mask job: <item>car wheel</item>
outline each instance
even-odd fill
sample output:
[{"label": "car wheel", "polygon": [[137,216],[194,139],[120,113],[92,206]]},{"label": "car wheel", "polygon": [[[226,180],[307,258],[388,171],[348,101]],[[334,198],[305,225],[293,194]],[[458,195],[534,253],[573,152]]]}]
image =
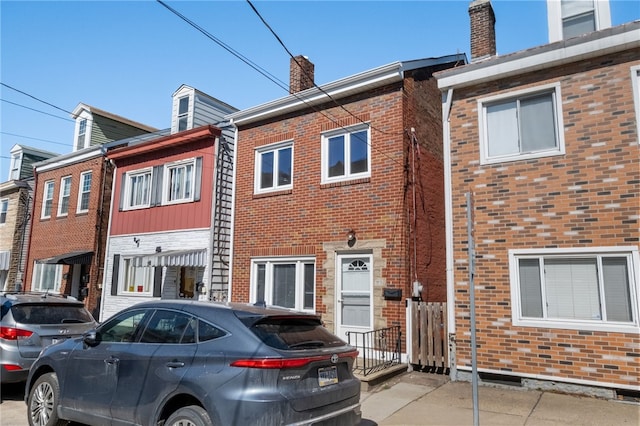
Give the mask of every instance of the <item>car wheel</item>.
[{"label": "car wheel", "polygon": [[57,412],[57,406],[59,399],[60,390],[58,380],[55,373],[46,373],[37,380],[31,390],[28,397],[28,421],[30,426],[61,426],[69,423],[59,419]]},{"label": "car wheel", "polygon": [[213,424],[209,415],[202,407],[193,405],[181,408],[176,411],[170,416],[165,424],[167,426],[212,426]]}]

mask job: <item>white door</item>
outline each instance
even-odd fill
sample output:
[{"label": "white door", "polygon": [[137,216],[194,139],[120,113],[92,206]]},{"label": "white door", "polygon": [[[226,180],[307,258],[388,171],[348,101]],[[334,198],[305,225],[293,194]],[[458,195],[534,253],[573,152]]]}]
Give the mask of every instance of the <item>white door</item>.
[{"label": "white door", "polygon": [[[372,330],[373,317],[372,312],[372,257],[368,255],[339,255],[337,259],[336,290],[337,299],[336,320],[336,335],[348,342],[347,332],[366,332]],[[352,334],[351,344],[358,344]]]}]

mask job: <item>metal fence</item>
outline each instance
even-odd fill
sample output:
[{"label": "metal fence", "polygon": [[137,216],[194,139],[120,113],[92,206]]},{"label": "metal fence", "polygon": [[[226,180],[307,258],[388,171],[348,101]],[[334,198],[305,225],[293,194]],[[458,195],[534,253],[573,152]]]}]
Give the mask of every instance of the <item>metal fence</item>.
[{"label": "metal fence", "polygon": [[401,363],[401,333],[400,326],[393,326],[387,328],[374,330],[367,332],[347,332],[348,343],[356,347],[360,353],[354,365],[354,371],[365,376],[391,367]]}]

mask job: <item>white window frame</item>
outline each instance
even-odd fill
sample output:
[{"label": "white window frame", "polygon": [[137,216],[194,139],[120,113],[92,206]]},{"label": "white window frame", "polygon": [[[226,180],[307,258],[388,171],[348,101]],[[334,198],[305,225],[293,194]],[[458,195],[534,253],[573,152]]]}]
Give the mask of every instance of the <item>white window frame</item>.
[{"label": "white window frame", "polygon": [[[562,9],[561,0],[547,0],[547,8],[549,36],[549,42],[551,43],[562,40],[564,37],[563,33],[564,21],[562,14]],[[606,28],[611,27],[611,17],[609,0],[594,0],[595,30],[597,31]]]},{"label": "white window frame", "polygon": [[[60,187],[57,214],[58,217],[66,217],[68,214],[70,206],[71,188],[72,180],[72,176],[63,176],[60,181]],[[63,210],[65,200],[66,198],[66,211]]]},{"label": "white window frame", "polygon": [[[603,331],[640,334],[640,322],[638,317],[640,309],[639,301],[640,287],[640,257],[637,247],[631,246],[627,247],[594,247],[559,249],[515,249],[509,250],[509,260],[512,316],[513,326],[568,329],[590,331]],[[547,318],[546,306],[544,306],[542,318],[525,317],[521,314],[522,310],[520,294],[519,259],[538,259],[542,258],[551,259],[563,257],[568,258],[594,258],[600,260],[606,257],[626,257],[629,276],[629,293],[631,305],[632,322],[618,322],[601,319],[588,320]],[[603,299],[604,289],[600,276],[603,272],[599,271],[598,281],[601,313],[606,310]],[[542,286],[542,300],[544,305],[545,295],[544,283]]]},{"label": "white window frame", "polygon": [[[58,264],[50,264],[40,263],[34,262],[34,266],[31,287],[32,291],[47,291],[55,293],[60,293],[62,282],[62,272],[63,266]],[[55,268],[55,271],[53,271],[54,279],[53,288],[43,287],[43,282],[47,276],[43,273],[45,268]]]},{"label": "white window frame", "polygon": [[[163,168],[163,173],[162,180],[163,184],[162,193],[162,205],[184,203],[193,201],[196,187],[196,158],[189,158],[191,159],[182,160],[170,163],[166,163]],[[172,191],[171,172],[176,169],[183,168],[186,170],[187,166],[191,166],[191,170],[189,182],[189,195],[184,197],[186,185],[181,185],[181,191],[183,196],[180,198],[170,199],[170,195]]]},{"label": "white window frame", "polygon": [[[92,176],[92,171],[85,171],[80,174],[79,184],[78,191],[77,208],[76,209],[77,213],[84,213],[88,212],[90,203],[91,202],[90,195],[91,187],[93,179]],[[87,206],[86,210],[82,208],[82,201],[85,194],[88,196]],[[90,179],[89,186],[85,191],[85,184],[87,179]]]},{"label": "white window frame", "polygon": [[[333,130],[322,134],[321,147],[322,175],[321,180],[321,184],[346,181],[363,178],[367,178],[371,176],[371,166],[372,162],[371,155],[371,130],[369,125],[359,125],[346,128],[342,128],[338,130]],[[351,173],[350,170],[351,159],[350,140],[351,135],[363,131],[367,131],[367,172]],[[345,152],[344,165],[345,169],[343,175],[331,177],[329,175],[329,140],[338,136],[345,136]]]},{"label": "white window frame", "polygon": [[[274,275],[274,265],[296,265],[295,278],[295,305],[293,308],[289,307],[282,307],[284,308],[298,311],[315,312],[315,300],[317,292],[315,278],[316,272],[315,257],[278,257],[276,258],[255,258],[251,260],[251,277],[250,300],[252,303],[261,302],[258,298],[258,269],[259,265],[265,265],[265,277],[264,302],[268,305],[273,305]],[[305,290],[304,274],[305,270],[304,265],[313,265],[313,307],[309,308],[304,306]]]},{"label": "white window frame", "polygon": [[[177,100],[176,119],[177,120],[176,127],[178,132],[187,130],[192,127],[192,118],[191,109],[192,101],[190,95],[180,96]],[[181,101],[185,99],[187,100],[187,110],[184,112],[180,112]],[[180,123],[182,119],[186,120],[184,129],[180,129]]]},{"label": "white window frame", "polygon": [[634,101],[635,107],[635,114],[637,130],[638,143],[640,144],[640,65],[636,66],[631,66],[631,75],[633,94]]},{"label": "white window frame", "polygon": [[[50,218],[53,210],[53,201],[55,188],[55,184],[53,180],[49,180],[44,183],[43,194],[43,199],[41,211],[41,219],[45,219]],[[47,205],[48,201],[50,204],[49,211],[47,215]]]},{"label": "white window frame", "polygon": [[[123,210],[133,210],[146,208],[150,207],[151,203],[153,187],[153,168],[147,168],[126,172],[125,177],[125,196],[123,206]],[[133,205],[131,203],[131,199],[133,188],[132,179],[138,177],[148,175],[148,188],[147,199],[145,203]]]},{"label": "white window frame", "polygon": [[88,119],[83,117],[79,118],[77,128],[77,133],[75,145],[75,151],[81,150],[86,147],[87,132],[88,124]]},{"label": "white window frame", "polygon": [[0,199],[0,226],[6,224],[7,220],[8,211],[9,199],[7,198],[3,198],[5,199]]},{"label": "white window frame", "polygon": [[[155,268],[147,266],[137,266],[135,263],[135,258],[125,257],[121,259],[121,268],[120,275],[122,278],[118,290],[118,294],[125,295],[148,296],[152,296],[154,288]],[[142,291],[138,291],[139,283],[130,283],[131,276],[138,277],[141,272],[143,281],[142,284],[143,288]]]},{"label": "white window frame", "polygon": [[[276,191],[288,190],[293,188],[294,152],[294,147],[292,139],[274,144],[259,147],[255,149],[254,188],[254,193],[266,193]],[[280,157],[280,152],[286,149],[291,149],[291,162],[290,166],[291,170],[290,182],[287,184],[279,184],[278,174]],[[263,154],[273,153],[273,167],[274,173],[272,186],[262,188],[262,163]]]},{"label": "white window frame", "polygon": [[[562,99],[560,83],[553,83],[532,88],[524,89],[479,99],[477,101],[479,128],[480,150],[480,161],[481,165],[526,160],[561,155],[565,155],[564,129],[562,107]],[[550,149],[528,152],[522,152],[511,154],[491,157],[489,154],[489,147],[487,117],[487,107],[511,101],[516,101],[543,94],[552,94],[555,130],[557,146]]]},{"label": "white window frame", "polygon": [[22,153],[15,153],[11,155],[11,159],[10,172],[9,180],[18,180],[20,177],[20,173]]}]

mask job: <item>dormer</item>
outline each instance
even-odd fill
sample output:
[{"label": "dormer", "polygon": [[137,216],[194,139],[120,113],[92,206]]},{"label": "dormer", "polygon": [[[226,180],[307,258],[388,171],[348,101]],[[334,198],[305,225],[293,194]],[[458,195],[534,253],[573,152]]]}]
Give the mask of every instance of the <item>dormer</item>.
[{"label": "dormer", "polygon": [[128,138],[157,131],[157,129],[82,103],[79,103],[72,113],[72,117],[75,121],[74,141],[73,152],[81,150],[88,147],[103,144],[109,142]]},{"label": "dormer", "polygon": [[237,111],[237,109],[192,87],[183,84],[173,93],[171,129],[172,134],[202,126],[221,122],[224,116]]},{"label": "dormer", "polygon": [[28,179],[33,177],[33,164],[59,155],[59,154],[21,145],[15,144],[10,151],[10,157],[11,155],[8,180],[19,180]]},{"label": "dormer", "polygon": [[587,33],[600,30],[611,26],[611,18],[609,0],[547,0],[549,39],[550,43],[579,36]]}]

